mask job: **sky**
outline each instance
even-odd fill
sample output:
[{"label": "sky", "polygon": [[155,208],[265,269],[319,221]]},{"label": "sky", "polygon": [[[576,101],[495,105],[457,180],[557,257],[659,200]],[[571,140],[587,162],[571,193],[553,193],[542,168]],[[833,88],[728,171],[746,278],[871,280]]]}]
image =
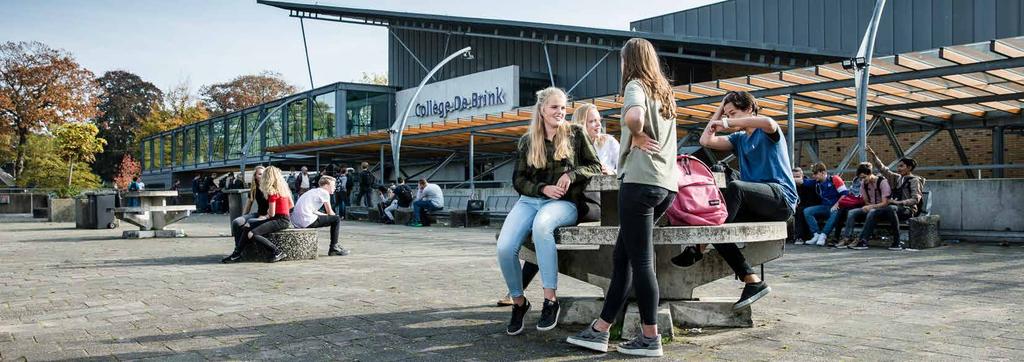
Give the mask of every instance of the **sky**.
[{"label": "sky", "polygon": [[[289,17],[286,10],[259,4],[251,0],[0,0],[0,41],[39,41],[72,54],[79,63],[99,76],[110,70],[127,70],[164,89],[188,80],[194,93],[202,85],[227,81],[239,75],[269,70],[281,73],[287,81],[303,90],[310,88],[299,20]],[[714,3],[719,0],[558,1],[544,0],[520,0],[498,1],[460,0],[400,1],[394,0],[315,1],[319,4],[358,8],[549,23],[626,30],[631,21]],[[319,86],[335,82],[358,80],[363,73],[387,73],[387,28],[306,19],[305,26],[314,85]],[[291,0],[295,2],[315,3],[311,1]]]}]

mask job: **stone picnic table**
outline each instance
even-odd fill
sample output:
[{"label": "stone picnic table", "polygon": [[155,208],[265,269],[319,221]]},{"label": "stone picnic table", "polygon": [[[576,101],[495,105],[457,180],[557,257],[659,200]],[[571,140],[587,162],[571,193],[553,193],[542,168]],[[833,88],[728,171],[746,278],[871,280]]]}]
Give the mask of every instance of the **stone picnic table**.
[{"label": "stone picnic table", "polygon": [[[709,250],[702,260],[691,266],[684,268],[673,265],[669,259],[681,252],[686,245],[726,243],[738,243],[748,263],[755,267],[782,256],[787,231],[786,222],[731,223],[718,226],[667,226],[662,219],[654,229],[653,240],[655,251],[655,270],[659,284],[660,302],[658,321],[661,333],[672,333],[671,325],[682,327],[751,327],[752,323],[750,306],[734,311],[732,305],[740,295],[695,299],[693,293],[695,288],[719,279],[733,276],[734,272],[715,250]],[[559,273],[599,287],[606,292],[610,282],[614,246],[618,233],[618,198],[619,182],[614,175],[593,177],[586,191],[600,193],[601,211],[600,225],[590,224],[558,228],[556,233]],[[570,324],[586,324],[598,316],[603,299],[569,298],[565,304],[562,322]],[[624,336],[638,327],[639,316],[634,305],[630,306],[624,316],[623,331]],[[519,254],[524,261],[537,262],[532,243],[526,243]],[[717,173],[715,179],[721,189],[725,186],[724,174]]]},{"label": "stone picnic table", "polygon": [[178,197],[178,191],[174,190],[166,191],[147,191],[127,192],[121,195],[125,198],[137,198],[140,206],[122,207],[111,208],[118,219],[137,226],[140,230],[127,230],[122,233],[122,238],[150,238],[155,237],[168,238],[186,236],[181,229],[168,229],[167,226],[186,218],[197,208],[193,205],[168,205],[166,200]]}]

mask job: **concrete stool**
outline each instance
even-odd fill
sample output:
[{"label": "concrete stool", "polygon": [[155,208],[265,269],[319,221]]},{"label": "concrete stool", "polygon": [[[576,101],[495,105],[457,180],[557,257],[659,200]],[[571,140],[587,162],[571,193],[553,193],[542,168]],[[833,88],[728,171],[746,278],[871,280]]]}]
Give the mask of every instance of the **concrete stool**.
[{"label": "concrete stool", "polygon": [[[318,242],[317,233],[315,228],[290,228],[266,235],[266,237],[288,255],[283,261],[316,259]],[[256,242],[252,242],[242,251],[241,260],[246,261],[265,262],[271,258],[271,252],[263,246]]]},{"label": "concrete stool", "polygon": [[909,234],[908,247],[915,249],[924,249],[942,246],[943,242],[939,234],[940,215],[927,215],[912,218],[908,220]]}]

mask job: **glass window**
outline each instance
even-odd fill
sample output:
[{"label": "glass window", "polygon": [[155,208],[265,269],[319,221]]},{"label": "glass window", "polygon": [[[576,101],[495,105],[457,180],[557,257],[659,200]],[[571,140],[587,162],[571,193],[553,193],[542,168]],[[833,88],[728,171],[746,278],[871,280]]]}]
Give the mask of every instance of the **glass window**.
[{"label": "glass window", "polygon": [[194,156],[195,152],[195,128],[193,127],[185,130],[183,144],[184,153],[183,154],[183,165],[193,165],[195,160]]},{"label": "glass window", "polygon": [[[268,117],[264,124],[265,140],[265,144],[267,148],[277,146],[283,144],[282,113],[283,108],[275,110]],[[267,107],[268,111],[274,108],[272,107]]]},{"label": "glass window", "polygon": [[210,145],[209,130],[209,124],[203,124],[198,127],[197,137],[197,141],[198,149],[195,160],[197,164],[204,163],[208,162],[209,149]]},{"label": "glass window", "polygon": [[235,116],[227,120],[225,125],[227,134],[227,159],[238,159],[240,154],[241,146],[241,126],[240,122],[241,118],[240,116]]},{"label": "glass window", "polygon": [[175,166],[181,166],[185,165],[185,146],[184,142],[185,138],[185,132],[180,130],[174,133],[175,145],[175,150],[174,154],[175,160]]},{"label": "glass window", "polygon": [[212,150],[211,161],[220,161],[224,159],[226,140],[223,120],[217,120],[211,123],[211,138]]},{"label": "glass window", "polygon": [[371,92],[357,91],[346,91],[346,114],[348,134],[365,134],[375,129],[382,129],[390,126],[391,119],[391,109],[388,94]]},{"label": "glass window", "polygon": [[288,144],[305,142],[307,139],[306,135],[307,129],[307,122],[306,111],[307,101],[303,99],[291,103],[287,106],[288,112]]},{"label": "glass window", "polygon": [[334,136],[335,114],[335,92],[331,92],[319,95],[314,98],[313,109],[313,120],[312,124],[313,130],[313,139],[316,140],[333,137]]},{"label": "glass window", "polygon": [[162,158],[161,168],[173,167],[174,161],[173,162],[172,148],[173,142],[172,138],[170,134],[163,135],[161,140],[162,149],[161,160]]},{"label": "glass window", "polygon": [[140,162],[139,162],[142,170],[149,170],[148,163],[149,158],[150,160],[149,149],[149,140],[144,140],[141,145]]},{"label": "glass window", "polygon": [[[249,142],[249,138],[253,133],[260,120],[259,118],[260,112],[256,111],[244,115],[245,131],[242,137],[243,142],[242,146]],[[255,140],[249,145],[249,154],[256,154],[261,147],[259,135],[258,133]]]}]

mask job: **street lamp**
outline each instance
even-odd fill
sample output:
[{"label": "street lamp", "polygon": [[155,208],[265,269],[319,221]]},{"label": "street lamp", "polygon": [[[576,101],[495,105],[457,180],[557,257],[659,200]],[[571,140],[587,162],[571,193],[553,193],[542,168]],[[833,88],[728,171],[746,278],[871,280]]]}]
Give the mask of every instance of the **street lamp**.
[{"label": "street lamp", "polygon": [[471,51],[471,47],[466,47],[450,55],[437,64],[422,80],[411,98],[405,110],[396,120],[392,126],[388,131],[390,135],[390,143],[392,151],[393,161],[393,170],[396,180],[399,174],[400,149],[403,132],[406,126],[408,115],[415,103],[417,98],[423,87],[427,82],[439,69],[452,60],[461,55],[467,60],[471,60],[475,58]]},{"label": "street lamp", "polygon": [[285,105],[290,103],[295,100],[305,97],[307,94],[299,94],[287,99],[264,114],[251,134],[249,134],[245,144],[241,149],[240,166],[240,176],[244,181],[246,162],[249,149],[257,133],[259,133],[267,119],[269,119],[271,115],[278,111]]}]

